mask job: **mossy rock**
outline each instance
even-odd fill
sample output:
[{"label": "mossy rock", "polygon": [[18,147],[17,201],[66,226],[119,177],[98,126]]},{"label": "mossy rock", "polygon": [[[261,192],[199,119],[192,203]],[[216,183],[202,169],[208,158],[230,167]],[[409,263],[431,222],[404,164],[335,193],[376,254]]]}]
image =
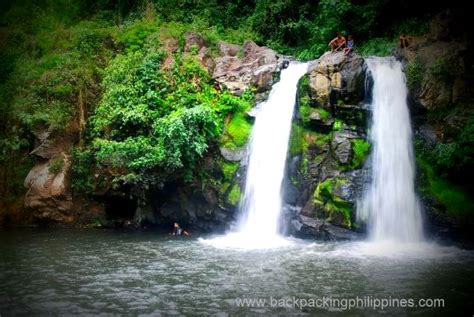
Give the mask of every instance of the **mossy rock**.
[{"label": "mossy rock", "polygon": [[338,100],[338,104],[334,106],[334,115],[339,119],[345,121],[349,125],[353,125],[361,128],[365,128],[367,124],[368,111],[366,107],[360,104],[353,105],[341,103],[339,103],[343,101]]},{"label": "mossy rock", "polygon": [[225,123],[225,128],[224,133],[221,139],[221,146],[230,149],[236,149],[244,147],[247,143],[251,133],[252,129],[252,124],[245,114],[240,112],[233,115],[230,120]]},{"label": "mossy rock", "polygon": [[239,203],[241,196],[241,190],[239,184],[238,185],[237,183],[233,185],[227,197],[227,201],[230,205],[235,206],[237,206]]},{"label": "mossy rock", "polygon": [[308,146],[309,145],[307,141],[306,134],[308,133],[307,130],[300,125],[296,123],[293,123],[292,126],[289,143],[289,150],[290,156],[294,156],[307,152]]},{"label": "mossy rock", "polygon": [[336,193],[341,192],[341,187],[349,181],[347,179],[340,177],[335,177],[333,178],[329,178],[319,183],[318,184],[313,195],[313,203],[320,206],[325,213],[328,221],[337,225],[348,228],[351,228],[352,224],[351,217],[352,219],[352,204]]},{"label": "mossy rock", "polygon": [[305,95],[309,96],[310,92],[310,79],[309,74],[304,74],[299,80],[297,86],[298,95],[301,96],[305,96]]},{"label": "mossy rock", "polygon": [[221,170],[223,178],[226,181],[232,181],[234,178],[237,171],[239,167],[239,163],[235,162],[230,162],[223,160],[220,163]]},{"label": "mossy rock", "polygon": [[469,223],[474,224],[474,201],[466,191],[464,188],[455,185],[438,174],[436,172],[434,167],[424,158],[418,153],[416,160],[416,162],[420,172],[420,191],[423,196],[432,198],[439,205],[435,209],[437,216],[444,218],[450,222],[458,223]]},{"label": "mossy rock", "polygon": [[356,169],[361,168],[364,163],[366,160],[370,151],[370,145],[366,140],[362,139],[353,139],[351,140],[352,150],[352,157],[351,164],[350,164],[352,169]]}]

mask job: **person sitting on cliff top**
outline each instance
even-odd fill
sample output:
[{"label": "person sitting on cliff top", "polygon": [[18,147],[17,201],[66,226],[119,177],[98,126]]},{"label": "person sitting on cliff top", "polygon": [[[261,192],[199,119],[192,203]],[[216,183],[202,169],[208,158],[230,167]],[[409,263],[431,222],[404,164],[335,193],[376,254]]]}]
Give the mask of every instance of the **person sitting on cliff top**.
[{"label": "person sitting on cliff top", "polygon": [[340,34],[342,33],[337,33],[337,35],[334,39],[329,42],[329,46],[331,47],[331,51],[333,52],[342,50],[345,46],[346,42],[345,38]]},{"label": "person sitting on cliff top", "polygon": [[347,41],[346,46],[343,50],[345,56],[347,56],[353,50],[354,42],[352,35],[348,35],[348,37]]},{"label": "person sitting on cliff top", "polygon": [[411,41],[411,37],[408,36],[404,34],[401,34],[399,40],[399,47],[403,49],[409,47]]},{"label": "person sitting on cliff top", "polygon": [[185,236],[189,236],[189,233],[185,230],[183,230],[177,222],[176,223],[175,221],[173,230],[172,235],[176,236],[180,236],[184,235]]}]

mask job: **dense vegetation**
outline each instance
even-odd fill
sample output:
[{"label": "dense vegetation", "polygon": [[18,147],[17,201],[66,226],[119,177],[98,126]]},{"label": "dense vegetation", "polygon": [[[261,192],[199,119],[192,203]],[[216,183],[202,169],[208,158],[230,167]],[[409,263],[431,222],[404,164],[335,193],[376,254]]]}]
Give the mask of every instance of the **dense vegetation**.
[{"label": "dense vegetation", "polygon": [[[23,193],[21,183],[32,162],[27,153],[34,148],[35,133],[47,130],[53,133],[80,132],[72,154],[75,192],[91,192],[94,182],[91,178],[92,169],[104,169],[113,175],[116,186],[130,185],[138,197],[150,186],[160,186],[172,179],[189,180],[193,178],[195,165],[208,149],[219,142],[229,148],[237,148],[245,144],[252,124],[242,114],[250,107],[253,96],[250,90],[239,98],[215,89],[207,72],[193,57],[195,50],[184,51],[184,34],[188,31],[195,31],[203,35],[211,54],[216,54],[216,44],[220,39],[239,44],[248,39],[302,59],[316,58],[326,50],[328,41],[339,31],[355,35],[357,49],[364,54],[387,54],[395,45],[399,32],[415,34],[426,30],[426,22],[431,14],[443,8],[443,3],[399,1],[353,0],[271,0],[239,1],[151,0],[134,1],[90,0],[25,0],[0,5],[0,109],[2,116],[0,123],[0,191],[3,197],[13,197]],[[463,134],[460,143],[442,145],[438,150],[440,168],[449,168],[464,158],[453,148],[464,149],[462,141],[472,136]],[[167,45],[169,39],[178,39],[177,46],[171,51]],[[237,188],[232,191],[234,201],[237,196]],[[446,158],[456,152],[452,161]],[[359,146],[361,153],[368,149]]]}]

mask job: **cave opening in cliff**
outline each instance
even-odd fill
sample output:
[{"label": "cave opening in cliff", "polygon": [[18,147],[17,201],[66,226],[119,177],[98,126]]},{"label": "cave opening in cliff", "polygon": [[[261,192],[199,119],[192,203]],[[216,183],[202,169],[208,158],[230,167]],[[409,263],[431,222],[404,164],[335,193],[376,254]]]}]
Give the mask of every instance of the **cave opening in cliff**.
[{"label": "cave opening in cliff", "polygon": [[111,220],[116,219],[130,219],[134,217],[137,206],[137,200],[134,198],[125,197],[121,196],[112,196],[107,199],[105,206],[106,217]]}]

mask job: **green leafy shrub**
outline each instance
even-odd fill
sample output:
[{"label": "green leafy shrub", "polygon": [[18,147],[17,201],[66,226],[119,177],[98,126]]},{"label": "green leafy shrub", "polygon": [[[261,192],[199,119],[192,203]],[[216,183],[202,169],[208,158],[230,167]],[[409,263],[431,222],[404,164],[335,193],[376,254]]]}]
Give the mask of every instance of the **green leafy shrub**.
[{"label": "green leafy shrub", "polygon": [[92,192],[94,188],[93,181],[92,170],[94,166],[94,159],[93,154],[91,150],[87,150],[80,148],[73,148],[72,153],[71,175],[72,183],[71,185],[74,192],[77,193],[87,194]]},{"label": "green leafy shrub", "polygon": [[143,19],[136,21],[132,21],[126,24],[124,28],[123,32],[119,33],[118,38],[121,43],[123,43],[128,50],[135,51],[142,49],[145,45],[150,36],[158,32],[159,30],[158,24],[154,21],[150,21]]},{"label": "green leafy shrub", "polygon": [[94,157],[99,165],[113,167],[117,172],[113,182],[119,186],[127,184],[142,191],[152,186],[159,186],[170,179],[181,178],[190,182],[193,178],[193,169],[206,152],[211,142],[216,141],[223,128],[224,117],[237,111],[227,125],[225,131],[229,144],[236,147],[245,144],[252,125],[246,120],[242,111],[250,106],[251,95],[247,94],[241,98],[214,89],[209,74],[198,62],[189,56],[176,54],[174,63],[168,69],[163,69],[162,63],[166,54],[155,48],[151,47],[144,50],[130,50],[114,59],[107,68],[103,83],[104,93],[90,122],[94,138]]},{"label": "green leafy shrub", "polygon": [[369,40],[364,43],[358,48],[357,47],[357,52],[363,56],[384,56],[391,55],[393,50],[396,46],[396,41],[386,38],[374,38]]},{"label": "green leafy shrub", "polygon": [[407,65],[405,70],[406,74],[407,85],[410,91],[413,92],[420,88],[424,78],[425,74],[425,68],[424,66],[419,59],[415,59]]}]

